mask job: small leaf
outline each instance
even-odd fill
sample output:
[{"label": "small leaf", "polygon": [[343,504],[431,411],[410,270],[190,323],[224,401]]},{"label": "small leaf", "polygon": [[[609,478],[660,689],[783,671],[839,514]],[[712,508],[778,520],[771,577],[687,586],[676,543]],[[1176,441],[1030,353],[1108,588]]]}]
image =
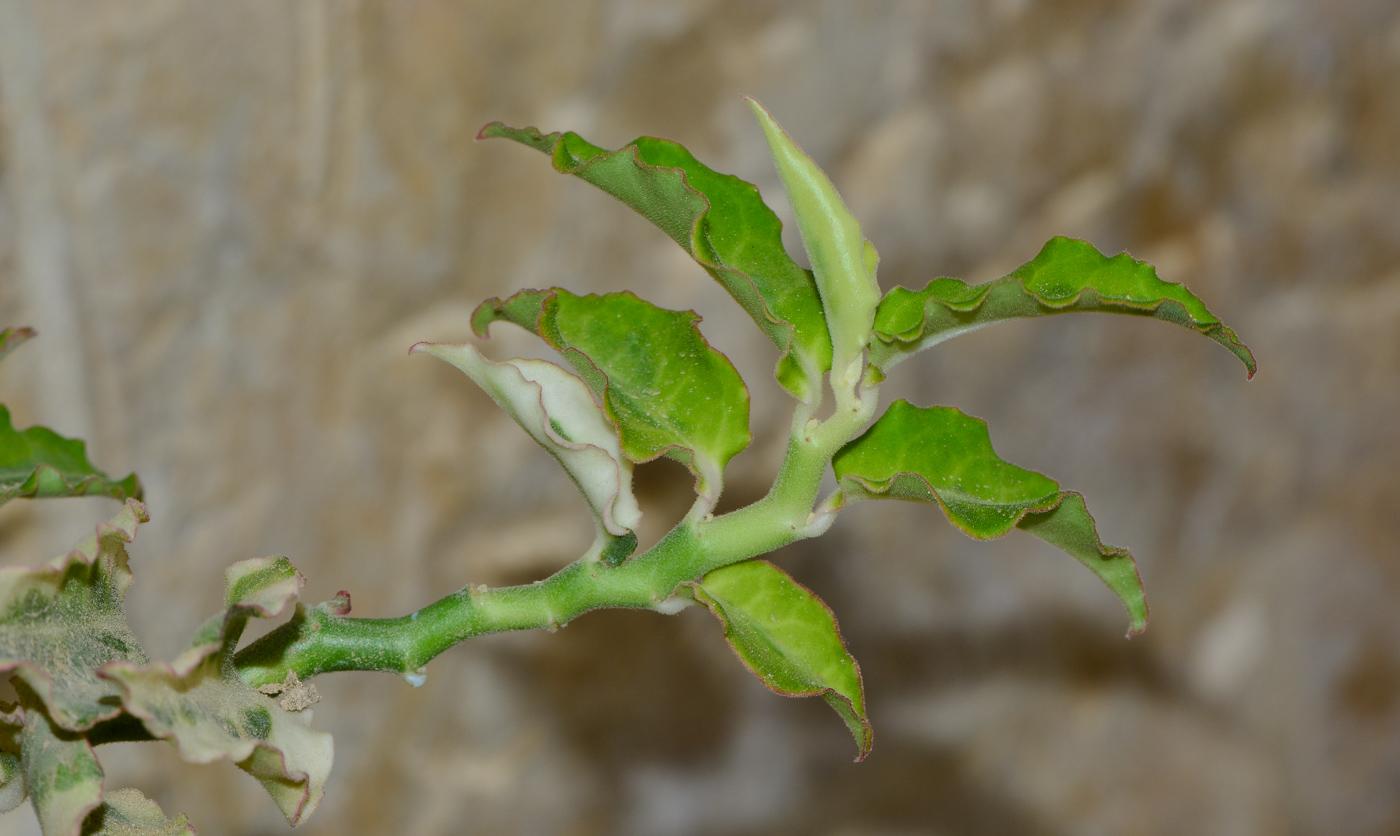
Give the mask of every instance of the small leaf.
[{"label": "small leaf", "polygon": [[0,330],[0,359],[2,359],[21,344],[37,335],[33,329],[26,327],[10,327]]},{"label": "small leaf", "polygon": [[723,622],[726,638],[740,659],[773,692],[792,697],[821,696],[838,712],[856,740],[859,761],[870,752],[874,735],[867,717],[859,666],[846,649],[832,612],[820,599],[772,564],[761,560],[749,560],[712,571],[691,585],[696,597]]},{"label": "small leaf", "polygon": [[331,736],[308,728],[309,711],[296,715],[283,710],[276,700],[240,680],[231,660],[238,640],[249,617],[275,617],[294,603],[305,580],[283,556],[236,562],[226,573],[228,609],[204,623],[187,649],[171,663],[156,663],[141,667],[124,662],[105,665],[101,674],[121,685],[125,710],[139,718],[154,737],[173,739],[183,759],[196,764],[227,758],[260,781],[293,827],[310,815],[321,799],[332,762],[333,750]]},{"label": "small leaf", "polygon": [[183,813],[168,820],[159,806],[136,789],[124,788],[103,794],[102,805],[88,818],[88,829],[84,829],[82,836],[180,836],[196,833]]},{"label": "small leaf", "polygon": [[60,728],[44,711],[38,699],[22,683],[18,688],[26,713],[22,742],[22,762],[26,785],[44,836],[79,836],[84,820],[102,802],[103,772],[92,747],[84,736]]},{"label": "small leaf", "polygon": [[140,498],[142,490],[136,475],[132,474],[118,482],[92,466],[86,457],[84,441],[65,438],[44,427],[32,427],[21,432],[13,427],[8,409],[0,405],[0,505],[15,497],[48,497],[106,495],[116,499]]},{"label": "small leaf", "polygon": [[119,660],[141,665],[148,661],[126,622],[122,604],[132,580],[126,549],[140,523],[149,520],[144,505],[129,498],[121,512],[78,544],[73,551],[38,568],[8,567],[0,570],[0,671],[11,671],[41,699],[53,721],[66,730],[82,731],[121,712],[120,689],[96,675],[102,665]]},{"label": "small leaf", "polygon": [[589,556],[598,560],[606,555],[613,566],[629,555],[637,543],[634,532],[642,513],[631,490],[632,462],[623,455],[618,430],[598,406],[584,381],[550,362],[515,359],[499,363],[486,360],[473,346],[419,343],[410,352],[423,351],[444,360],[465,373],[562,465],[583,495],[595,519],[597,538]]},{"label": "small leaf", "polygon": [[721,490],[724,466],[752,439],[748,427],[749,394],[733,365],[722,354],[709,346],[696,328],[698,314],[661,309],[628,293],[576,296],[562,289],[546,291],[525,290],[507,300],[491,299],[481,305],[473,316],[473,326],[482,336],[491,322],[502,318],[538,334],[574,367],[620,432],[623,455],[638,464],[665,455],[684,463],[697,477],[697,491],[712,507]]},{"label": "small leaf", "polygon": [[794,212],[826,314],[833,347],[833,379],[853,387],[864,370],[864,353],[880,296],[874,273],[877,255],[825,173],[806,155],[756,100],[747,99],[759,121]]},{"label": "small leaf", "polygon": [[1108,258],[1087,242],[1056,236],[1032,260],[1001,279],[973,287],[952,278],[933,279],[921,292],[895,287],[881,302],[875,318],[875,340],[871,347],[871,362],[886,371],[904,358],[954,336],[1005,320],[1075,312],[1106,312],[1152,317],[1193,329],[1226,347],[1243,362],[1252,378],[1257,366],[1249,349],[1184,286],[1159,279],[1153,267],[1124,253]]},{"label": "small leaf", "polygon": [[480,138],[499,137],[510,139],[550,155],[557,172],[579,176],[634,209],[671,237],[736,299],[783,354],[775,375],[792,395],[807,402],[815,395],[822,374],[831,366],[831,348],[820,298],[811,272],[796,265],[782,246],[780,222],[753,185],[733,176],[717,173],[694,158],[683,146],[667,140],[643,137],[614,152],[594,146],[572,132],[543,135],[535,128],[515,129],[494,122],[481,130]]},{"label": "small leaf", "polygon": [[977,540],[1004,536],[1013,526],[1020,527],[1072,555],[1102,579],[1122,600],[1130,617],[1130,636],[1146,627],[1147,604],[1133,558],[1126,549],[1104,546],[1079,494],[1060,491],[1054,480],[1003,461],[993,450],[985,422],[948,407],[918,408],[902,400],[892,403],[885,414],[861,436],[843,447],[833,459],[833,468],[841,490],[840,502],[887,498],[937,503],[956,527]]}]

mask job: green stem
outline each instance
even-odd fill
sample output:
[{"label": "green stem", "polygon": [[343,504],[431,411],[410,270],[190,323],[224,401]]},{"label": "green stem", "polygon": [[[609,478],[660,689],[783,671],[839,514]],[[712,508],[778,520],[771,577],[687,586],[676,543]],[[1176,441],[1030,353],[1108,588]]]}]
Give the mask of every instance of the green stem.
[{"label": "green stem", "polygon": [[836,449],[868,420],[875,398],[870,392],[868,409],[838,409],[825,423],[810,425],[807,411],[798,408],[783,465],[769,494],[752,505],[705,521],[687,518],[645,553],[612,568],[598,561],[576,561],[547,579],[531,584],[493,589],[469,586],[407,616],[385,620],[339,616],[323,608],[300,608],[295,618],[240,651],[234,661],[243,679],[254,686],[282,682],[290,669],[303,679],[331,671],[378,670],[397,673],[415,684],[421,683],[425,664],[446,649],[477,635],[533,628],[556,629],[582,614],[598,608],[657,608],[683,584],[715,569],[764,554],[815,533],[808,528],[822,477]]}]

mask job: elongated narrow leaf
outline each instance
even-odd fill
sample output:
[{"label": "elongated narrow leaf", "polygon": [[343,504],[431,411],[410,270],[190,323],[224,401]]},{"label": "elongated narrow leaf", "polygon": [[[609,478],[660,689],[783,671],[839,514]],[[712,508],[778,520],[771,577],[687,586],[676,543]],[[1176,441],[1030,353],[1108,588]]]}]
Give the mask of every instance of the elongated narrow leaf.
[{"label": "elongated narrow leaf", "polygon": [[104,775],[92,746],[83,736],[60,728],[44,711],[38,699],[22,683],[18,688],[26,713],[21,742],[23,771],[28,792],[44,836],[80,836],[83,823],[90,813],[101,804]]},{"label": "elongated narrow leaf", "polygon": [[636,548],[635,530],[642,514],[631,489],[632,462],[623,455],[618,430],[598,406],[583,380],[548,361],[514,359],[498,363],[486,359],[471,345],[419,343],[410,350],[431,354],[463,371],[524,428],[534,440],[558,460],[581,491],[593,515],[598,535],[589,556],[616,565]]},{"label": "elongated narrow leaf", "polygon": [[1072,555],[1102,579],[1122,599],[1130,618],[1129,636],[1145,629],[1148,611],[1142,586],[1131,554],[1126,549],[1104,546],[1080,494],[1060,491],[1054,480],[1003,461],[993,450],[985,422],[948,407],[918,408],[900,399],[861,436],[848,444],[833,458],[833,468],[842,492],[841,502],[885,498],[938,503],[954,526],[976,539],[993,539],[1018,526]]},{"label": "elongated narrow leaf", "polygon": [[796,265],[781,243],[781,223],[752,185],[736,177],[718,173],[699,162],[681,144],[644,136],[614,152],[594,146],[572,132],[543,135],[536,128],[515,129],[494,122],[481,130],[480,138],[499,137],[510,139],[550,155],[557,171],[579,177],[625,203],[659,227],[722,284],[782,352],[776,379],[797,398],[809,401],[817,392],[821,374],[831,367],[831,348],[821,303],[811,272]]},{"label": "elongated narrow leaf", "polygon": [[695,597],[707,606],[723,623],[727,640],[742,662],[754,672],[766,686],[777,693],[792,697],[822,696],[841,717],[857,741],[859,761],[870,752],[874,735],[867,717],[859,666],[846,648],[831,610],[816,596],[772,564],[761,560],[750,560],[714,570],[692,585]]},{"label": "elongated narrow leaf", "polygon": [[762,128],[794,212],[826,314],[833,347],[833,383],[852,387],[864,371],[864,353],[880,296],[874,273],[878,257],[826,174],[807,156],[755,99],[748,100]]},{"label": "elongated narrow leaf", "polygon": [[173,740],[183,759],[196,764],[227,758],[260,781],[293,827],[311,814],[321,800],[334,753],[330,735],[309,729],[307,717],[283,710],[276,699],[241,681],[232,663],[233,651],[249,617],[276,617],[295,602],[305,581],[284,556],[241,561],[227,570],[226,610],[207,621],[184,652],[171,663],[155,663],[141,667],[124,662],[105,665],[101,674],[121,685],[125,710],[140,719],[152,736]]},{"label": "elongated narrow leaf", "polygon": [[22,343],[36,336],[36,332],[32,329],[27,327],[8,327],[0,330],[0,360]]},{"label": "elongated narrow leaf", "polygon": [[1153,267],[1124,253],[1107,258],[1087,242],[1056,236],[1032,260],[1001,279],[972,287],[951,277],[932,280],[921,292],[895,287],[880,304],[875,319],[876,338],[871,347],[871,362],[886,370],[906,357],[956,335],[1005,320],[1075,312],[1106,312],[1152,317],[1193,329],[1226,347],[1244,363],[1251,377],[1257,367],[1249,349],[1184,286],[1159,279]]},{"label": "elongated narrow leaf", "polygon": [[142,491],[136,475],[132,474],[121,480],[114,480],[92,466],[87,459],[84,442],[65,438],[44,427],[32,427],[21,432],[13,427],[8,409],[0,405],[0,504],[17,497],[50,497],[96,495],[107,495],[119,500],[141,497]]},{"label": "elongated narrow leaf", "polygon": [[1148,617],[1148,609],[1140,576],[1130,552],[1126,548],[1105,546],[1099,538],[1096,524],[1089,512],[1082,494],[1066,491],[1058,505],[1048,511],[1028,513],[1017,526],[1065,552],[1093,570],[1125,603],[1131,619],[1129,636],[1145,630]]},{"label": "elongated narrow leaf", "polygon": [[628,293],[580,296],[556,288],[548,291],[524,290],[507,300],[491,299],[481,305],[472,318],[475,331],[484,336],[490,323],[502,318],[536,333],[570,362],[603,406],[608,418],[619,428],[623,454],[634,462],[645,462],[664,454],[685,464],[697,477],[697,492],[712,505],[721,491],[723,467],[752,439],[748,427],[749,394],[736,370],[724,355],[709,346],[697,330],[698,314],[661,309]]},{"label": "elongated narrow leaf", "polygon": [[55,723],[65,730],[82,731],[121,712],[120,688],[98,677],[98,668],[114,660],[144,665],[147,659],[127,624],[122,607],[125,594],[132,581],[126,549],[140,523],[149,520],[144,505],[130,498],[120,513],[78,544],[70,553],[37,568],[11,567],[0,569],[0,671],[12,671],[40,699]]},{"label": "elongated narrow leaf", "polygon": [[102,804],[89,820],[89,827],[97,828],[84,831],[83,836],[182,836],[196,833],[184,813],[168,820],[158,805],[136,789],[127,788],[110,791],[103,795]]}]

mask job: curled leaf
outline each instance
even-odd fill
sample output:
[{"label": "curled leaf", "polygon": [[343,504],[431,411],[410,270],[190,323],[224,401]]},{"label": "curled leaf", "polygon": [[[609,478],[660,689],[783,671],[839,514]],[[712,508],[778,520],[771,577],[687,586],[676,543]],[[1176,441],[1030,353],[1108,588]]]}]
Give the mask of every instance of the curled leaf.
[{"label": "curled leaf", "polygon": [[864,353],[880,296],[874,273],[877,258],[873,246],[864,238],[860,225],[847,208],[828,177],[783,130],[763,106],[751,97],[748,101],[761,126],[798,223],[804,246],[811,262],[831,336],[833,351],[833,382],[852,387],[864,371]]},{"label": "curled leaf", "polygon": [[8,327],[0,330],[0,359],[2,359],[22,343],[38,335],[32,328],[24,327]]},{"label": "curled leaf", "polygon": [[1094,572],[1124,603],[1130,618],[1129,636],[1144,630],[1149,610],[1132,555],[1125,549],[1103,545],[1080,494],[1060,491],[1054,480],[1003,461],[993,450],[985,422],[948,407],[918,408],[902,400],[892,403],[884,415],[861,436],[839,450],[832,462],[841,493],[838,502],[891,498],[938,504],[956,527],[976,539],[993,539],[1018,526],[1068,553]]},{"label": "curled leaf", "polygon": [[1086,241],[1057,237],[1050,240],[1035,258],[1003,278],[973,287],[952,278],[933,279],[921,292],[896,287],[881,301],[875,317],[875,341],[871,344],[870,361],[884,371],[911,355],[957,335],[1000,321],[1072,312],[1105,312],[1152,317],[1193,329],[1227,348],[1243,362],[1251,377],[1257,369],[1251,351],[1183,285],[1160,280],[1153,267],[1124,253],[1107,258]]},{"label": "curled leaf", "polygon": [[534,128],[516,129],[495,122],[482,129],[479,138],[503,137],[551,155],[555,170],[587,181],[634,209],[672,238],[734,297],[782,353],[776,372],[777,380],[794,396],[807,402],[817,393],[821,376],[831,366],[831,344],[813,275],[793,262],[781,243],[781,223],[752,184],[730,175],[719,174],[698,161],[681,144],[644,136],[614,152],[596,147],[572,132],[544,134]]},{"label": "curled leaf", "polygon": [[859,666],[847,650],[832,612],[820,599],[781,570],[764,560],[748,560],[712,571],[691,585],[696,598],[707,606],[724,624],[725,636],[738,657],[771,691],[793,697],[820,696],[838,713],[856,739],[859,761],[870,752],[874,735],[867,717]]},{"label": "curled leaf", "polygon": [[503,318],[539,335],[574,367],[619,430],[623,454],[633,462],[646,462],[664,454],[685,464],[697,476],[697,492],[712,506],[720,494],[724,465],[750,442],[748,391],[728,358],[708,345],[697,329],[698,314],[661,309],[628,293],[580,296],[555,288],[548,291],[526,290],[504,301],[493,298],[482,304],[473,315],[473,327],[482,336],[491,322]]},{"label": "curled leaf", "polygon": [[139,718],[154,737],[172,739],[184,760],[197,764],[227,758],[259,780],[293,827],[312,813],[321,799],[332,762],[333,748],[330,735],[309,729],[305,712],[300,717],[282,709],[276,700],[240,680],[231,657],[249,617],[276,617],[295,602],[305,580],[285,557],[274,557],[237,562],[227,570],[226,610],[207,621],[190,644],[173,662],[138,666],[117,662],[104,667],[101,674],[121,685],[125,710]]},{"label": "curled leaf", "polygon": [[112,662],[143,664],[148,660],[126,622],[122,604],[132,580],[126,549],[140,523],[149,520],[144,505],[129,498],[122,511],[78,544],[71,552],[37,568],[9,567],[0,570],[0,671],[11,671],[37,695],[58,727],[81,732],[121,712],[120,688],[96,675],[99,667]]},{"label": "curled leaf", "polygon": [[485,390],[528,434],[560,463],[581,491],[594,519],[598,537],[589,555],[593,560],[606,556],[613,565],[630,555],[636,544],[635,530],[642,513],[632,492],[632,462],[623,455],[618,430],[598,406],[583,380],[548,361],[514,359],[498,363],[485,359],[473,346],[421,343],[409,350],[426,352],[455,366]]},{"label": "curled leaf", "polygon": [[182,836],[196,833],[183,813],[172,819],[167,819],[159,806],[135,789],[125,788],[111,791],[103,794],[102,805],[88,818],[88,829],[84,829],[83,836]]},{"label": "curled leaf", "polygon": [[0,505],[16,497],[48,497],[104,495],[120,500],[142,497],[142,490],[135,473],[117,481],[93,467],[87,458],[84,441],[65,438],[44,427],[33,427],[19,432],[13,427],[8,409],[0,404]]}]

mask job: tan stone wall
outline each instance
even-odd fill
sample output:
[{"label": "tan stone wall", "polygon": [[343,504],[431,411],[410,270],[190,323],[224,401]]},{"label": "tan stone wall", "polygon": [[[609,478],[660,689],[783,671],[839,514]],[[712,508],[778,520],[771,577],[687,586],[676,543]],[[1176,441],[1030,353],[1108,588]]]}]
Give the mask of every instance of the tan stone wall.
[{"label": "tan stone wall", "polygon": [[[889,391],[988,418],[1000,453],[1086,493],[1107,541],[1134,547],[1154,606],[1151,630],[1126,643],[1118,604],[1084,571],[1029,537],[974,544],[925,507],[856,508],[827,537],[775,557],[831,603],[864,670],[878,745],[863,765],[823,704],[772,697],[739,668],[706,615],[590,614],[559,632],[478,639],[436,660],[422,689],[373,674],[322,677],[316,723],[336,734],[337,762],[322,810],[302,829],[311,834],[1387,834],[1400,832],[1400,39],[1400,8],[1391,0],[748,2],[741,0],[300,0],[296,2],[0,0],[0,314],[42,335],[0,366],[0,394],[19,420],[85,436],[102,466],[143,475],[153,518],[135,542],[131,619],[154,656],[171,656],[218,599],[221,567],[237,559],[284,552],[308,575],[311,601],[350,589],[358,615],[403,614],[465,583],[509,583],[547,575],[586,544],[589,524],[566,479],[486,398],[446,364],[404,353],[414,341],[467,338],[467,314],[481,298],[529,286],[636,290],[659,305],[699,309],[707,336],[735,359],[753,389],[755,446],[732,464],[734,502],[762,491],[788,407],[769,381],[773,354],[718,288],[646,223],[516,145],[471,141],[490,119],[577,131],[610,146],[647,132],[675,139],[782,200],[759,133],[738,95],[757,95],[831,174],[881,250],[883,283],[920,286],[933,275],[988,280],[1032,256],[1050,234],[1084,236],[1106,251],[1129,250],[1195,290],[1253,346],[1262,370],[1252,383],[1219,347],[1159,323],[1104,317],[1059,318],[969,335],[900,368]],[[185,767],[161,744],[103,751],[114,785],[136,785],[210,834],[285,832],[275,808],[233,766]],[[0,511],[4,561],[32,563],[56,554],[115,507],[85,500]],[[652,537],[685,501],[678,468],[641,469]],[[506,355],[538,349],[504,329],[489,349]],[[28,812],[0,817],[0,833],[33,833]]]}]

